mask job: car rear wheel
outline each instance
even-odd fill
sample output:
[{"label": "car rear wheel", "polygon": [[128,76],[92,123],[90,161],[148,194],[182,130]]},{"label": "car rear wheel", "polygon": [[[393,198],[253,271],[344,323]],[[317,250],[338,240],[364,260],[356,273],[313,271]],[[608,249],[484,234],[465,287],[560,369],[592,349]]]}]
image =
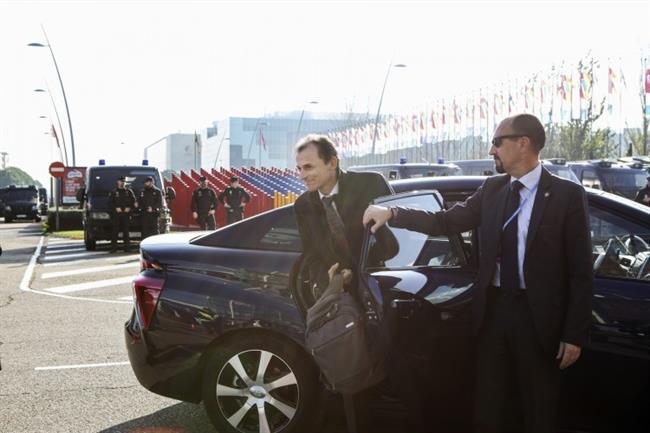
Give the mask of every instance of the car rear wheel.
[{"label": "car rear wheel", "polygon": [[319,384],[317,370],[310,359],[293,343],[271,335],[263,334],[247,334],[231,339],[210,353],[205,366],[202,389],[204,405],[211,420],[220,433],[300,433],[314,431],[321,405],[322,390]]}]

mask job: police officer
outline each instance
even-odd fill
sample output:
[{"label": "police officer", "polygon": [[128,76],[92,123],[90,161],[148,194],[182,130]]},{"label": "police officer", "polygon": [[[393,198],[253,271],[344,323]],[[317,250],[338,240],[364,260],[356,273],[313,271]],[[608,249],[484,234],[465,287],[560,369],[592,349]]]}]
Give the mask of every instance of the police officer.
[{"label": "police officer", "polygon": [[208,187],[206,177],[199,177],[200,185],[192,194],[192,207],[193,217],[197,222],[201,230],[215,230],[215,221],[214,217],[218,204],[217,196],[214,190]]},{"label": "police officer", "polygon": [[112,219],[112,229],[111,252],[117,252],[117,244],[118,232],[121,231],[123,235],[124,246],[124,250],[128,252],[130,245],[129,228],[129,224],[131,212],[136,203],[135,196],[132,190],[125,187],[125,176],[120,176],[117,181],[117,186],[109,195],[109,200]]},{"label": "police officer", "polygon": [[154,184],[153,177],[149,176],[145,180],[143,188],[139,195],[138,201],[138,205],[141,211],[142,235],[143,240],[148,237],[154,235],[159,234],[159,225],[158,223],[160,211],[162,207],[162,192]]},{"label": "police officer", "polygon": [[635,201],[639,203],[643,204],[647,206],[650,206],[650,176],[648,176],[647,179],[647,183],[645,187],[640,189],[637,194],[635,198]]},{"label": "police officer", "polygon": [[219,196],[219,199],[224,205],[227,210],[227,223],[230,224],[234,222],[241,221],[243,218],[243,211],[245,206],[250,200],[250,196],[243,188],[239,186],[239,180],[237,176],[234,176],[230,178],[231,185],[224,190]]}]

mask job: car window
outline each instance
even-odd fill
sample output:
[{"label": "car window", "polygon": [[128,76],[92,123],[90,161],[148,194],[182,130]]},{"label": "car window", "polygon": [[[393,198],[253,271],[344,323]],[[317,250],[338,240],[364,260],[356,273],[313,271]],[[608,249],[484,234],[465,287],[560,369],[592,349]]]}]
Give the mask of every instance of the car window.
[{"label": "car window", "polygon": [[195,242],[202,245],[244,249],[286,251],[299,252],[303,249],[292,206],[287,206],[245,220],[236,224],[217,231]]},{"label": "car window", "polygon": [[[384,260],[384,269],[397,269],[412,268],[424,266],[441,267],[459,266],[462,262],[462,255],[446,235],[433,236],[413,231],[387,226],[397,243],[397,252],[391,257]],[[432,194],[424,194],[415,196],[399,197],[380,203],[384,206],[401,206],[432,211],[441,211],[441,206]],[[375,237],[371,235],[370,244],[370,255],[374,255],[372,249],[381,248]]]},{"label": "car window", "polygon": [[629,221],[608,211],[592,206],[590,210],[590,224],[594,262],[594,272],[597,277],[609,277],[650,280],[650,229]]},{"label": "car window", "polygon": [[597,189],[601,189],[601,183],[595,171],[591,169],[585,169],[582,174],[581,181],[583,186],[592,188]]}]

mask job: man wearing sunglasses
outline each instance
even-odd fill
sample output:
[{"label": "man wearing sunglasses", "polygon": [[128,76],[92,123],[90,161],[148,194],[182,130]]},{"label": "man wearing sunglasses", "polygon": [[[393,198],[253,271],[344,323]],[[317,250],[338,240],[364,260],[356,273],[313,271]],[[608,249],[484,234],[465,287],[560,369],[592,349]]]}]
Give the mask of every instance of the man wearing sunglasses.
[{"label": "man wearing sunglasses", "polygon": [[[477,371],[475,425],[476,431],[507,431],[547,432],[556,431],[556,415],[558,407],[560,371],[574,364],[587,341],[591,318],[591,300],[593,286],[591,244],[585,191],[581,186],[550,174],[540,163],[539,154],[545,143],[545,134],[542,124],[534,115],[521,114],[503,120],[496,130],[489,153],[494,158],[497,171],[502,174],[488,178],[470,198],[448,210],[435,213],[400,207],[369,206],[364,215],[363,224],[372,223],[372,232],[387,222],[392,226],[434,235],[459,233],[478,228],[480,268],[474,288],[473,307],[474,329],[477,335]],[[520,415],[518,407],[523,409],[524,426],[516,425]],[[521,402],[513,405],[513,396]]]}]

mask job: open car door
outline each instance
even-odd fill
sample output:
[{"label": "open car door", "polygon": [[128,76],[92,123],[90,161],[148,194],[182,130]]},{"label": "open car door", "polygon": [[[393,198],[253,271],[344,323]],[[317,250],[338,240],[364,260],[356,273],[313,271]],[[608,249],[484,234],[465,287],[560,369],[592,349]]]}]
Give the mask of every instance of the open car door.
[{"label": "open car door", "polygon": [[[443,431],[460,430],[471,431],[471,424],[462,425],[472,419],[472,379],[474,371],[472,351],[471,307],[472,285],[477,269],[468,259],[461,235],[448,235],[433,236],[386,225],[396,245],[386,246],[378,231],[376,236],[367,231],[360,263],[361,290],[368,290],[376,301],[382,318],[390,329],[392,350],[396,350],[405,357],[409,368],[416,375],[421,401],[426,401],[427,415],[430,407],[432,421]],[[443,209],[441,195],[434,191],[421,191],[378,198],[374,203],[384,206],[402,206],[435,212]],[[390,258],[382,254],[389,251]]]}]

